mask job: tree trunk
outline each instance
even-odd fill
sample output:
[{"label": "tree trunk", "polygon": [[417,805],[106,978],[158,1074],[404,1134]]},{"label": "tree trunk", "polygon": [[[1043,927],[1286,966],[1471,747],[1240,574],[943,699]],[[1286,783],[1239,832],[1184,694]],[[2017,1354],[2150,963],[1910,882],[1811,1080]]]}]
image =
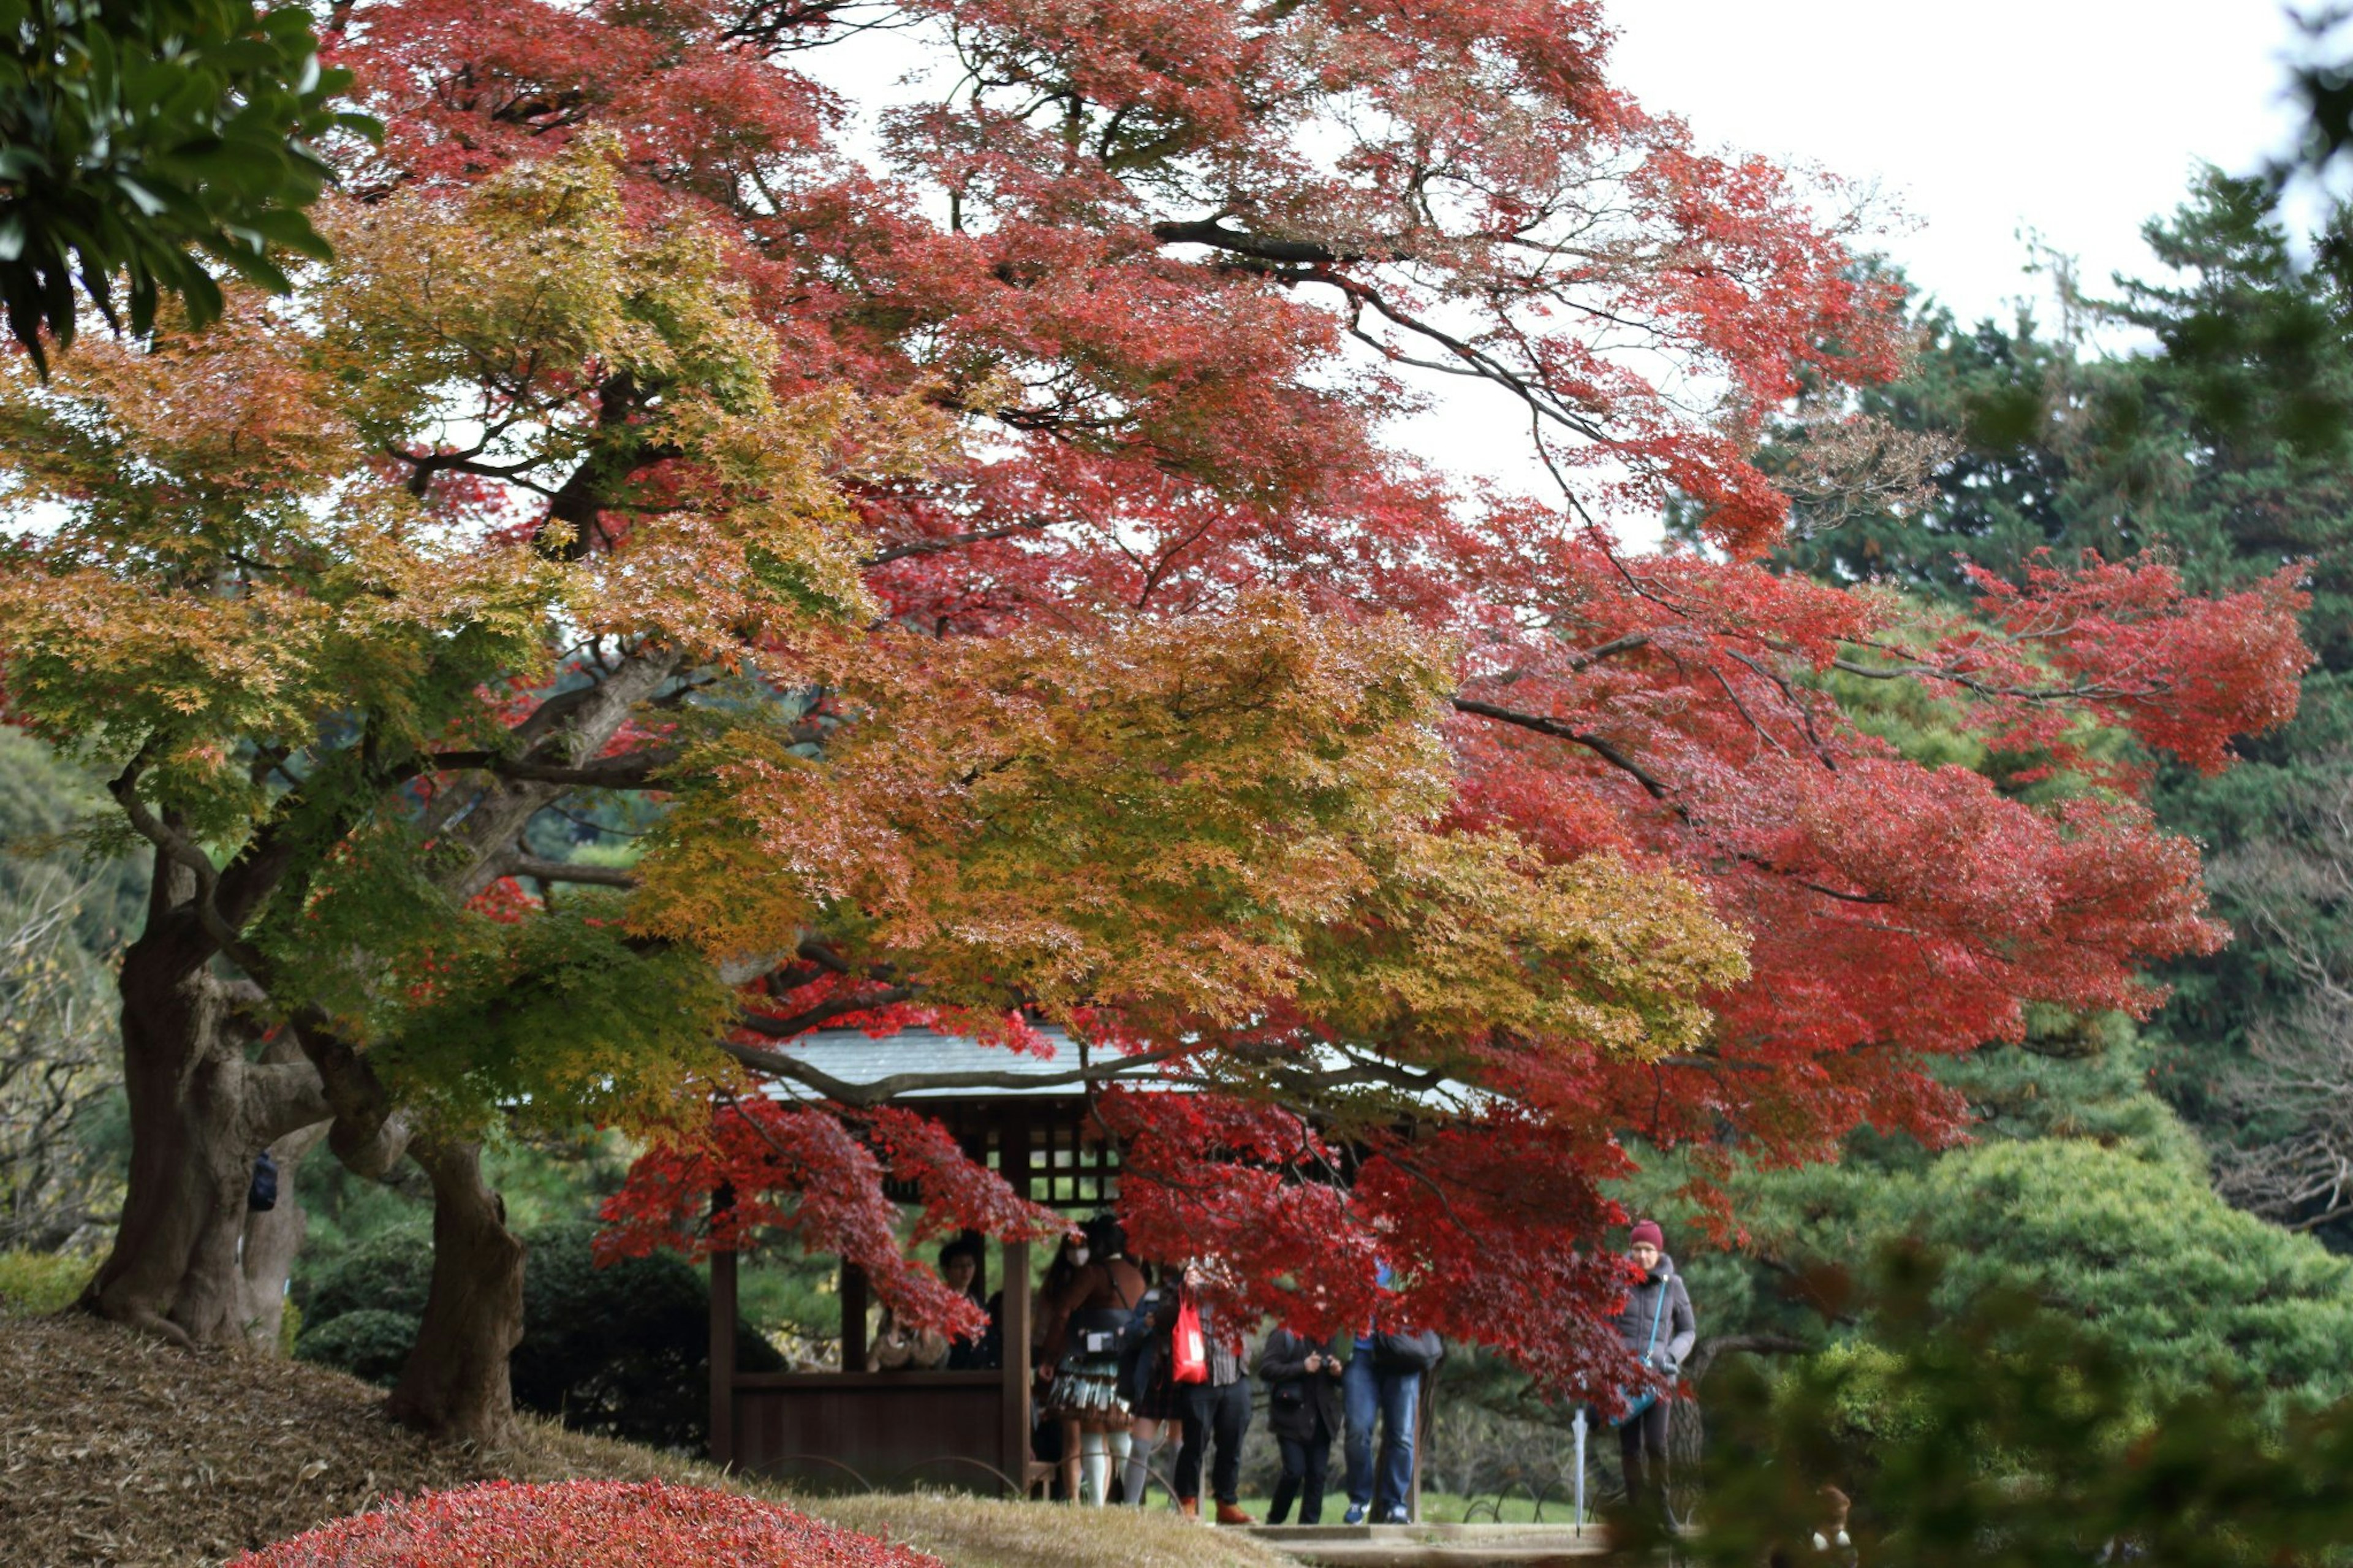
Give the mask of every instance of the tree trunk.
[{"label": "tree trunk", "polygon": [[429,1175],[435,1195],[434,1262],[427,1308],[417,1338],[387,1407],[396,1421],[435,1436],[494,1447],[512,1442],[515,1422],[508,1357],[522,1337],[524,1245],[506,1228],[503,1201],[481,1181],[479,1144],[418,1137],[408,1151]]},{"label": "tree trunk", "polygon": [[240,1262],[240,1311],[251,1348],[263,1353],[277,1354],[291,1350],[284,1342],[287,1286],[292,1264],[307,1233],[307,1215],[299,1200],[298,1183],[302,1158],[325,1137],[329,1123],[318,1122],[282,1136],[268,1148],[279,1172],[276,1206],[248,1215]]},{"label": "tree trunk", "polygon": [[184,918],[165,914],[126,952],[121,977],[124,1068],[132,1149],[123,1214],[111,1251],[82,1300],[85,1309],[186,1345],[246,1346],[251,1304],[240,1265],[249,1223],[248,1198],[256,1156],[273,1142],[329,1114],[314,1072],[305,1061],[248,1062],[247,1039],[231,1013],[237,990],[208,971],[209,950]]}]

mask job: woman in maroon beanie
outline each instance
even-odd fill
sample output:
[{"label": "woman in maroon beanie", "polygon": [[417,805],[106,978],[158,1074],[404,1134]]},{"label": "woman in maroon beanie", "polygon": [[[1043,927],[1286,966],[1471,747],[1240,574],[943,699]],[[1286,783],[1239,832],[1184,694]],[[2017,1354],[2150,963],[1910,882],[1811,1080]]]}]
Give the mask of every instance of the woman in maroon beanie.
[{"label": "woman in maroon beanie", "polygon": [[1695,1342],[1695,1321],[1687,1290],[1664,1250],[1662,1231],[1658,1225],[1646,1219],[1632,1226],[1628,1257],[1639,1273],[1620,1320],[1620,1332],[1630,1352],[1666,1381],[1654,1398],[1647,1389],[1635,1391],[1634,1398],[1644,1402],[1618,1426],[1630,1506],[1651,1508],[1666,1519],[1669,1415],[1673,1378]]}]

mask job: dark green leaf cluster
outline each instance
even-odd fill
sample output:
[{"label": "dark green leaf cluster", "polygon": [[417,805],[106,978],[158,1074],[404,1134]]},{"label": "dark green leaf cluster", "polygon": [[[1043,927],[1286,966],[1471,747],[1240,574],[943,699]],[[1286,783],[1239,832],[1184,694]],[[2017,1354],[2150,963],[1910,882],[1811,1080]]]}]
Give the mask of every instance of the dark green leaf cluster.
[{"label": "dark green leaf cluster", "polygon": [[[2264,184],[2207,173],[2178,212],[2146,230],[2161,268],[2156,280],[2120,280],[2112,300],[2068,295],[2069,311],[2055,331],[2027,318],[1966,330],[1941,310],[1923,312],[1924,352],[1904,380],[1866,395],[1863,411],[1957,447],[1923,513],[1857,516],[1794,542],[1782,557],[1789,567],[1840,580],[1882,579],[1937,599],[1967,596],[1967,565],[2013,576],[2032,552],[2166,552],[2193,588],[2226,592],[2306,559],[2314,602],[2304,631],[2317,658],[2293,723],[2237,743],[2243,763],[2215,777],[2159,764],[2151,798],[2165,826],[2202,841],[2211,864],[2245,853],[2308,861],[2310,802],[2335,798],[2353,752],[2353,210],[2337,209],[2306,247],[2279,223]],[[2215,910],[2239,934],[2222,952],[2168,964],[2158,975],[2174,993],[2159,1025],[2161,1081],[2167,1095],[2214,1141],[2283,1136],[2289,1127],[2245,1127],[2225,1091],[2257,1032],[2303,1005],[2309,985],[2283,946],[2308,953],[2353,952],[2353,910],[2324,900],[2266,911],[2295,928],[2267,936],[2242,892],[2218,879]],[[1882,730],[1908,752],[1939,727],[1936,714],[1883,714]],[[2037,758],[1956,755],[1936,759],[2033,778]],[[2152,345],[2130,353],[2094,355],[2088,336],[2098,327]]]},{"label": "dark green leaf cluster", "polygon": [[[1936,1250],[1899,1244],[1862,1270],[1870,1285],[1853,1293],[1877,1355],[1820,1359],[1776,1380],[1745,1365],[1730,1369],[1712,1385],[1703,1530],[1680,1546],[1683,1561],[1723,1565],[1841,1561],[1811,1547],[1838,1510],[1820,1488],[1836,1487],[1854,1501],[1850,1528],[1862,1561],[1881,1568],[2025,1568],[2131,1561],[2150,1566],[2337,1563],[2353,1539],[2353,1494],[2341,1482],[2353,1456],[2353,1405],[2300,1414],[2277,1426],[2242,1391],[2219,1384],[2180,1391],[2151,1408],[2131,1362],[2095,1332],[2018,1288],[1957,1290]],[[1630,1558],[1651,1544],[1647,1521],[1623,1521],[1618,1555]],[[1857,1408],[1877,1411],[1866,1451],[1855,1447]]]},{"label": "dark green leaf cluster", "polygon": [[198,326],[218,316],[223,300],[206,259],[274,292],[288,289],[272,253],[329,254],[302,211],[320,195],[332,173],[311,142],[336,130],[375,137],[375,122],[332,107],[349,73],[321,68],[309,15],[296,5],[262,12],[248,0],[0,0],[0,290],[15,336],[42,363],[44,331],[62,347],[74,333],[76,279],[110,324],[117,324],[116,278],[132,331],[148,331],[161,298],[176,295]]},{"label": "dark green leaf cluster", "polygon": [[476,1132],[501,1120],[520,1128],[564,1129],[586,1121],[659,1122],[666,1103],[701,1107],[698,1068],[734,1007],[733,994],[690,950],[636,943],[623,928],[621,899],[585,895],[522,920],[471,913],[448,926],[438,951],[422,964],[432,993],[370,1052],[371,1061],[396,1094],[454,1130]]},{"label": "dark green leaf cluster", "polygon": [[[699,1447],[708,1424],[708,1286],[700,1272],[667,1252],[597,1267],[591,1257],[592,1222],[557,1219],[525,1232],[524,1337],[512,1358],[512,1388],[519,1406],[560,1417],[574,1428],[670,1448]],[[382,1384],[397,1380],[422,1317],[432,1263],[431,1235],[422,1225],[389,1229],[350,1249],[322,1272],[310,1293],[298,1356]],[[739,1323],[736,1353],[738,1367],[757,1373],[781,1370],[784,1361],[764,1338]]]},{"label": "dark green leaf cluster", "polygon": [[[1933,1068],[1972,1106],[1975,1142],[1937,1153],[1901,1135],[1855,1134],[1838,1165],[1739,1173],[1731,1186],[1749,1239],[1745,1251],[1713,1252],[1690,1245],[1679,1258],[1707,1336],[1767,1335],[1784,1344],[1811,1345],[1835,1363],[1869,1366],[1888,1350],[1855,1315],[1839,1282],[1892,1243],[1918,1240],[1947,1257],[1939,1305],[1950,1310],[1986,1290],[2025,1289],[2115,1356],[2146,1407],[2221,1382],[2239,1390],[2267,1422],[2353,1394],[2353,1268],[2315,1242],[2231,1208],[2210,1188],[2199,1140],[2146,1085],[2148,1053],[2122,1019],[2075,1019],[2051,1011],[2037,1017],[2026,1046],[1993,1048]],[[1649,1159],[1638,1207],[1668,1217],[1672,1235],[1692,1237],[1667,1192],[1682,1173],[1674,1159]],[[1862,1451],[1888,1411],[1853,1412],[1853,1442]]]}]

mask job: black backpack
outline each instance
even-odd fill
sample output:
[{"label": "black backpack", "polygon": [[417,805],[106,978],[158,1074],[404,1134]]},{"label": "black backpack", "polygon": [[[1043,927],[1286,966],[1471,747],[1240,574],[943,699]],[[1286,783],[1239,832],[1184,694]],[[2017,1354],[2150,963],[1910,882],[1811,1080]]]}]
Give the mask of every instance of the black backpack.
[{"label": "black backpack", "polygon": [[1381,1371],[1426,1373],[1437,1365],[1444,1354],[1443,1342],[1435,1331],[1424,1330],[1415,1332],[1376,1332],[1371,1353],[1375,1369]]},{"label": "black backpack", "polygon": [[1155,1319],[1161,1301],[1160,1289],[1156,1286],[1144,1294],[1119,1331],[1113,1347],[1117,1359],[1116,1396],[1132,1405],[1141,1399],[1146,1391],[1142,1384],[1144,1356],[1153,1339]]}]

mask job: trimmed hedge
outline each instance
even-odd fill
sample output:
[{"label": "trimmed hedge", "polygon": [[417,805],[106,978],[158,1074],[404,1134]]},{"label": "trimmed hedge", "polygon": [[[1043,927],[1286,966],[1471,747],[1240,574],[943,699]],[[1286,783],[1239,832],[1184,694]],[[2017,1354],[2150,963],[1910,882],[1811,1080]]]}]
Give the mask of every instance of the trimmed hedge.
[{"label": "trimmed hedge", "polygon": [[420,1319],[399,1311],[370,1309],[343,1313],[303,1331],[296,1342],[295,1354],[301,1360],[342,1371],[387,1387],[396,1382],[417,1332]]},{"label": "trimmed hedge", "polygon": [[494,1563],[503,1568],[945,1568],[939,1559],[812,1520],[789,1508],[733,1494],[649,1482],[575,1481],[529,1487],[502,1482],[432,1494],[351,1518],[235,1560],[229,1568],[471,1568]]},{"label": "trimmed hedge", "polygon": [[427,1303],[432,1267],[433,1243],[429,1223],[396,1225],[349,1248],[321,1270],[298,1295],[307,1322],[319,1326],[348,1313],[365,1310],[396,1312],[420,1321]]},{"label": "trimmed hedge", "polygon": [[[596,1226],[586,1222],[543,1226],[525,1235],[524,1334],[510,1363],[517,1405],[557,1417],[575,1429],[676,1450],[702,1448],[708,1421],[708,1285],[702,1275],[673,1254],[659,1254],[596,1268],[589,1251]],[[405,1227],[373,1237],[324,1269],[307,1297],[305,1331],[295,1347],[298,1358],[387,1385],[396,1381],[423,1314],[431,1270],[431,1234],[421,1227]],[[750,1373],[782,1370],[784,1360],[764,1338],[738,1324],[737,1366]]]}]

